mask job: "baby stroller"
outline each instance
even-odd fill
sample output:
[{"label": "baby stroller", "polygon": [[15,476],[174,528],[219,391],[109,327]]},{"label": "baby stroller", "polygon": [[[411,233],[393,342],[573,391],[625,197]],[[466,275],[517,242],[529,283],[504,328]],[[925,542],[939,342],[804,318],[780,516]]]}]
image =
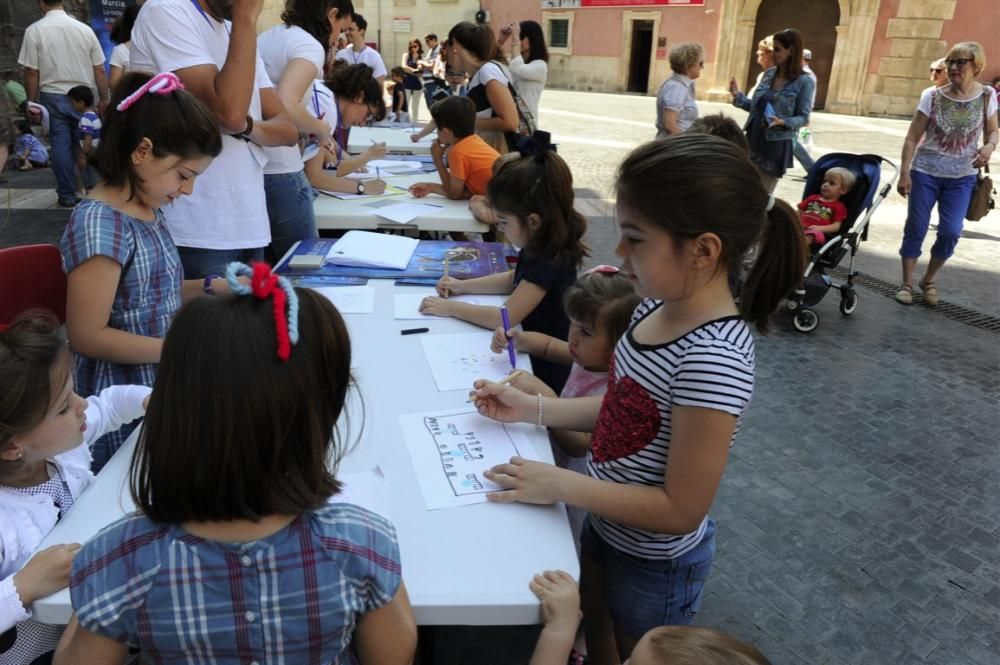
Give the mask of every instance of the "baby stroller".
[{"label": "baby stroller", "polygon": [[[852,282],[857,273],[854,269],[854,261],[861,242],[867,239],[868,228],[872,215],[889,193],[898,175],[898,167],[890,160],[872,154],[829,153],[818,159],[808,175],[803,197],[818,193],[826,171],[834,167],[845,167],[856,175],[857,180],[853,188],[841,199],[849,212],[838,232],[820,247],[811,249],[811,256],[805,270],[802,283],[787,301],[787,307],[793,314],[793,324],[796,330],[807,334],[819,326],[819,314],[811,307],[821,301],[831,288],[838,290],[841,298],[840,310],[843,315],[852,315],[858,306],[858,295]],[[827,271],[837,266],[849,251],[850,263],[845,284],[834,283]],[[881,166],[885,162],[892,170],[892,175],[880,189]]]}]

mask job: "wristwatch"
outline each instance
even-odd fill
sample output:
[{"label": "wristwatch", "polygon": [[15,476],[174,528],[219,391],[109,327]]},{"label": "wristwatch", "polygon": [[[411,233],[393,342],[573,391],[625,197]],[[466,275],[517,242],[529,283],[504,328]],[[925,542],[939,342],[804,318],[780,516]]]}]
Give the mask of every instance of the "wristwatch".
[{"label": "wristwatch", "polygon": [[253,130],[254,121],[252,116],[247,115],[246,120],[246,127],[241,133],[231,135],[235,138],[247,141],[251,141],[250,136]]},{"label": "wristwatch", "polygon": [[358,180],[356,190],[356,194],[361,195],[365,194],[366,190],[366,188],[363,182],[359,181]]}]

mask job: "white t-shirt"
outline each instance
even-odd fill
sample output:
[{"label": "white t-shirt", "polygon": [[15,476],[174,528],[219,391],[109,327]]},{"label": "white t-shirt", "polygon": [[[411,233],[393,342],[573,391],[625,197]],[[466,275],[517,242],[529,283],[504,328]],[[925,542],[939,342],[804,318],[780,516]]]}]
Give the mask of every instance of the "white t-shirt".
[{"label": "white t-shirt", "polygon": [[[338,135],[339,119],[339,109],[336,103],[336,98],[333,92],[320,80],[316,80],[307,95],[306,107],[310,114],[317,118],[325,121],[329,126],[334,139],[338,144],[342,137]],[[303,161],[307,161],[313,157],[315,153],[302,155]],[[346,131],[343,136],[346,138]]]},{"label": "white t-shirt", "polygon": [[115,67],[115,66],[119,67],[126,72],[129,70],[130,56],[130,42],[116,45],[113,49],[110,55],[110,66]]},{"label": "white t-shirt", "polygon": [[[249,142],[224,135],[222,152],[197,180],[193,195],[179,198],[163,211],[172,237],[178,246],[214,249],[236,249],[265,247],[271,242],[263,183],[263,166],[267,160],[263,149]],[[147,0],[139,14],[132,32],[131,49],[131,68],[135,71],[164,72],[211,64],[221,70],[227,57],[231,24],[227,21],[221,23],[204,14],[189,0]],[[256,120],[262,120],[260,89],[273,87],[258,56],[256,63],[255,89],[247,113]]]},{"label": "white t-shirt", "polygon": [[548,65],[546,61],[538,59],[526,64],[521,56],[519,55],[512,59],[508,66],[512,78],[512,82],[519,96],[531,111],[537,126],[540,98],[546,84],[548,69]]},{"label": "white t-shirt", "polygon": [[959,101],[948,96],[946,87],[924,89],[916,110],[928,118],[923,141],[917,148],[912,164],[912,169],[940,178],[958,178],[977,174],[977,170],[971,166],[983,138],[983,102],[987,101],[986,114],[991,117],[996,115],[998,106],[996,95],[988,86],[982,86],[988,95],[981,94],[971,100]]},{"label": "white t-shirt", "polygon": [[105,58],[99,42],[93,30],[85,24],[70,16],[62,9],[47,10],[44,17],[29,26],[25,31],[18,59],[20,65],[39,71],[39,92],[62,94],[79,85],[87,85],[96,91],[93,67],[104,64]]},{"label": "white t-shirt", "polygon": [[509,81],[500,65],[492,61],[483,64],[475,73],[469,82],[469,91],[468,95],[476,105],[477,117],[491,118],[494,114],[486,95],[486,85],[493,80],[497,80],[506,88]]},{"label": "white t-shirt", "polygon": [[351,46],[339,51],[336,58],[344,60],[350,65],[361,64],[365,64],[373,68],[373,78],[386,77],[387,71],[384,62],[379,52],[365,45],[362,51],[356,53]]},{"label": "white t-shirt", "polygon": [[[322,77],[325,55],[322,45],[310,34],[300,27],[280,24],[258,35],[258,52],[270,81],[277,87],[286,68],[292,60],[299,59],[310,62],[315,68],[314,78]],[[264,168],[265,175],[297,173],[302,170],[302,157],[298,146],[265,147],[268,161]],[[307,101],[309,94],[308,88],[303,103]]]}]

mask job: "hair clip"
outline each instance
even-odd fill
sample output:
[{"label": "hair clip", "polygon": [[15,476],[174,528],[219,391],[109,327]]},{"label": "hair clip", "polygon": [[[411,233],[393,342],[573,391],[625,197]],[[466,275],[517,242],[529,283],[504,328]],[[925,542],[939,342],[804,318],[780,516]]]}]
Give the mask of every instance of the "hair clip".
[{"label": "hair clip", "polygon": [[517,144],[517,150],[521,157],[533,156],[537,162],[543,161],[545,153],[549,151],[556,152],[556,146],[551,143],[551,133],[536,129],[530,137],[519,137]]},{"label": "hair clip", "polygon": [[124,99],[117,105],[116,110],[120,112],[126,110],[147,93],[151,93],[163,96],[167,95],[177,90],[184,90],[185,86],[173,72],[159,73],[153,77],[137,90],[133,93]]},{"label": "hair clip", "polygon": [[[240,262],[233,262],[227,265],[226,278],[233,292],[240,295],[252,295],[262,300],[273,297],[277,342],[277,355],[283,362],[290,358],[291,345],[297,344],[300,338],[298,326],[299,301],[292,285],[286,278],[274,274],[269,266],[263,262],[254,262],[252,268]],[[245,284],[238,279],[242,276],[250,278],[250,284]]]},{"label": "hair clip", "polygon": [[588,275],[594,273],[604,274],[608,275],[620,273],[620,268],[610,265],[605,264],[601,264],[590,269],[584,272],[584,275]]}]

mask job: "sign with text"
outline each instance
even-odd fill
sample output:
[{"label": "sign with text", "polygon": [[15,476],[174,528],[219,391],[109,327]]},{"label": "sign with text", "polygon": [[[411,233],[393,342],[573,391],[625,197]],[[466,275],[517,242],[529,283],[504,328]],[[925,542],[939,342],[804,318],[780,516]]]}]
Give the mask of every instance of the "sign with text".
[{"label": "sign with text", "polygon": [[542,9],[604,8],[660,7],[679,6],[704,6],[706,0],[542,0],[541,5]]},{"label": "sign with text", "polygon": [[111,27],[116,19],[122,14],[127,7],[136,4],[136,0],[90,0],[90,24],[98,38],[105,55],[105,69],[107,70],[109,66],[108,62],[111,52],[115,45],[110,39]]}]

